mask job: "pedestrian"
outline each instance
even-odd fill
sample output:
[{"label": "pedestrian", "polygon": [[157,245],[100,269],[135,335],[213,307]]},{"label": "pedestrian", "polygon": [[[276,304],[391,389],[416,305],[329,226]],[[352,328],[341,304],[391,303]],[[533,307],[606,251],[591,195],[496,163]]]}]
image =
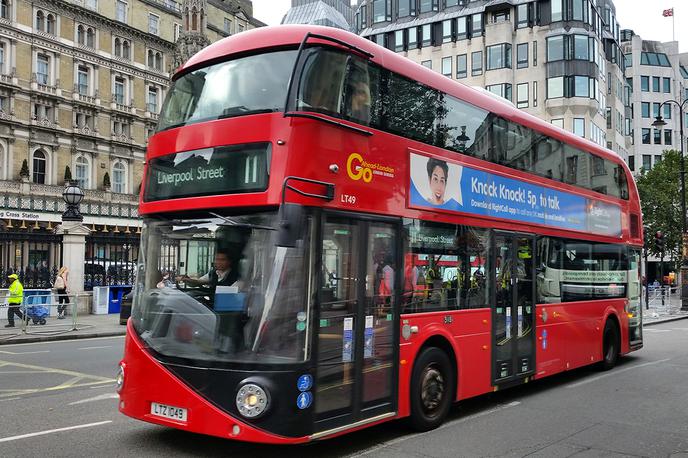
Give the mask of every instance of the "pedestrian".
[{"label": "pedestrian", "polygon": [[67,267],[63,266],[59,270],[53,285],[53,289],[57,290],[58,300],[58,319],[65,319],[65,310],[67,306],[70,302],[67,291],[68,279],[68,273],[69,271]]},{"label": "pedestrian", "polygon": [[8,303],[8,315],[7,313],[8,324],[4,326],[7,328],[15,327],[14,319],[14,315],[17,315],[23,321],[24,316],[20,309],[23,299],[23,287],[16,274],[11,274],[7,276],[10,281]]}]

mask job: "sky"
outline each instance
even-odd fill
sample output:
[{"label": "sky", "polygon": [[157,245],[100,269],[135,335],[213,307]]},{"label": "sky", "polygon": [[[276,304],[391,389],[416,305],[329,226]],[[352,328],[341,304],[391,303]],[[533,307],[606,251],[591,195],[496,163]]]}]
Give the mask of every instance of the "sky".
[{"label": "sky", "polygon": [[[676,24],[675,35],[679,42],[680,52],[688,52],[688,30],[682,27],[688,20],[688,0],[615,0],[617,11],[618,20],[622,29],[631,29],[645,40],[662,41],[672,41],[672,17],[662,17],[663,10],[674,7],[674,19]],[[254,14],[256,18],[269,25],[278,25],[291,4],[290,0],[253,0]]]}]

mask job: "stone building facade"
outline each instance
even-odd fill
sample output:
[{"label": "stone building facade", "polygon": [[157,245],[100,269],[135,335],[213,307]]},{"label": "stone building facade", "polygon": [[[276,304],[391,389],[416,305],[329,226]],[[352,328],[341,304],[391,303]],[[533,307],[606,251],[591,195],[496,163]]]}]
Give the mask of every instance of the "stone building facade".
[{"label": "stone building facade", "polygon": [[[127,239],[127,258],[135,258],[140,223],[137,206],[147,139],[154,133],[161,105],[167,92],[175,61],[175,47],[184,44],[184,52],[176,52],[185,60],[199,48],[187,46],[182,37],[191,37],[202,45],[262,25],[252,17],[252,2],[244,0],[0,0],[0,269],[21,269],[59,265],[62,256],[59,241],[51,237],[65,207],[61,196],[66,174],[78,181],[86,196],[80,207],[91,236],[106,236],[116,242],[120,235]],[[87,248],[86,258],[111,261],[110,248]]]}]

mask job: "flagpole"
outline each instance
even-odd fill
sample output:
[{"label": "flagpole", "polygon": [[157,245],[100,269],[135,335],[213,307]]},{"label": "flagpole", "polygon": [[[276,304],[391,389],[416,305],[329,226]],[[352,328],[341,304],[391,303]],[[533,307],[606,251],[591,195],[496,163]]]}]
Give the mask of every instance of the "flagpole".
[{"label": "flagpole", "polygon": [[673,6],[672,8],[672,41],[676,41],[675,38],[675,16]]}]

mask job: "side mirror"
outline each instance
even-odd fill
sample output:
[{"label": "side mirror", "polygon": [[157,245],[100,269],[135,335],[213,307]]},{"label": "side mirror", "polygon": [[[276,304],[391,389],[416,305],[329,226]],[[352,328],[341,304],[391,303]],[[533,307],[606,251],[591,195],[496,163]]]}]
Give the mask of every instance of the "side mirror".
[{"label": "side mirror", "polygon": [[301,232],[305,219],[305,210],[302,205],[290,203],[284,203],[280,206],[279,213],[279,224],[277,238],[277,246],[284,247],[296,247],[296,241],[300,239]]}]

